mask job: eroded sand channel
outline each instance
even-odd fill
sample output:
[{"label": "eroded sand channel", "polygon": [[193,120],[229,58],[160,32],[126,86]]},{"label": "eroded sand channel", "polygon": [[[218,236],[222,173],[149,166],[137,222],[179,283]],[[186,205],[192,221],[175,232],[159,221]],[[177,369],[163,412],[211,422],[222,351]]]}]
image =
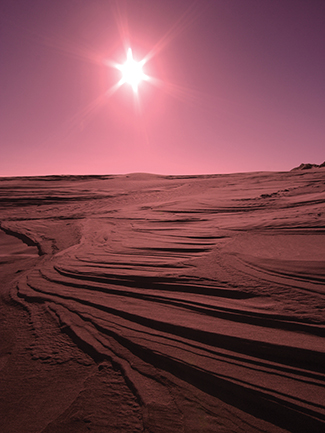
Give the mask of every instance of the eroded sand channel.
[{"label": "eroded sand channel", "polygon": [[0,230],[0,264],[19,259],[26,258],[36,258],[38,255],[38,250],[36,246],[31,246],[24,243],[23,241],[12,235],[9,235],[2,230]]}]

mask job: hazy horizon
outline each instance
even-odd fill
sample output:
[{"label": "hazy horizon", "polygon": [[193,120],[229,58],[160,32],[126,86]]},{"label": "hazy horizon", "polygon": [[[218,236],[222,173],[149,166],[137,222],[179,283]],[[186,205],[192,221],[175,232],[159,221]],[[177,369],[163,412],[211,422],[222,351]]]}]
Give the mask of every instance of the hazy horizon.
[{"label": "hazy horizon", "polygon": [[[177,173],[141,172],[139,171],[131,172],[109,173],[75,173],[73,174],[68,172],[56,173],[39,174],[27,175],[10,175],[8,176],[0,174],[0,178],[15,178],[38,177],[81,177],[85,176],[90,177],[121,176],[143,175],[154,176],[163,176],[188,177],[220,176],[235,175],[261,173],[286,173],[292,171],[299,168],[299,166],[286,170],[259,170],[231,172],[220,172],[212,173],[214,172],[198,173],[185,173],[181,174]],[[317,165],[319,168],[319,164],[314,164]],[[309,171],[308,169],[305,171]]]}]

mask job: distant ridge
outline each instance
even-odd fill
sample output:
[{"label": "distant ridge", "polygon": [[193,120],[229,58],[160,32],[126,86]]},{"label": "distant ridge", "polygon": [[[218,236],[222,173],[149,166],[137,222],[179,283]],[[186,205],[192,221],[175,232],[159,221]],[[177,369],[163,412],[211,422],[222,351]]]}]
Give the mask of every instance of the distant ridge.
[{"label": "distant ridge", "polygon": [[315,168],[320,168],[325,167],[325,160],[323,163],[319,165],[315,164],[307,163],[302,163],[297,167],[294,168],[290,171],[299,170],[305,170]]}]

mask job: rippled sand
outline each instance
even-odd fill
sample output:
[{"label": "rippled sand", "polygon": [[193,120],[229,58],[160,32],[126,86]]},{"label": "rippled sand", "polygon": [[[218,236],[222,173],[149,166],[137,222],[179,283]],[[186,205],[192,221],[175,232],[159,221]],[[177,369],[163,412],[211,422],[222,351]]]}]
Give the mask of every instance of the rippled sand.
[{"label": "rippled sand", "polygon": [[[62,176],[0,179],[0,225],[7,236],[1,248],[4,302],[3,316],[26,314],[7,344],[10,350],[0,352],[1,377],[7,398],[0,401],[3,432],[158,432],[324,432],[325,427],[325,168],[283,173],[255,173],[201,176],[162,176],[143,174],[120,176]],[[37,392],[18,391],[13,364],[20,362],[19,382],[33,376]],[[21,253],[9,246],[8,235],[18,237],[35,247]],[[26,329],[24,319],[30,328],[24,344],[17,336]],[[37,376],[44,374],[42,381],[47,390],[37,389]],[[51,383],[56,375],[62,383],[59,387]]]}]

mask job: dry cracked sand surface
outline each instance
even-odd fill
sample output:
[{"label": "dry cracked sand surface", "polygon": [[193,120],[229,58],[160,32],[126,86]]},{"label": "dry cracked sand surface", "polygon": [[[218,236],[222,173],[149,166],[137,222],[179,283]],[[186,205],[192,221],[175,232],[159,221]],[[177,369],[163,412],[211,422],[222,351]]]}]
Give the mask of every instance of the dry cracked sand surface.
[{"label": "dry cracked sand surface", "polygon": [[130,432],[164,433],[175,432],[325,432],[325,168],[282,173],[269,172],[200,176],[162,176],[143,174],[112,176],[56,176],[0,179],[0,274],[1,278],[0,325],[0,429],[1,433]]}]

